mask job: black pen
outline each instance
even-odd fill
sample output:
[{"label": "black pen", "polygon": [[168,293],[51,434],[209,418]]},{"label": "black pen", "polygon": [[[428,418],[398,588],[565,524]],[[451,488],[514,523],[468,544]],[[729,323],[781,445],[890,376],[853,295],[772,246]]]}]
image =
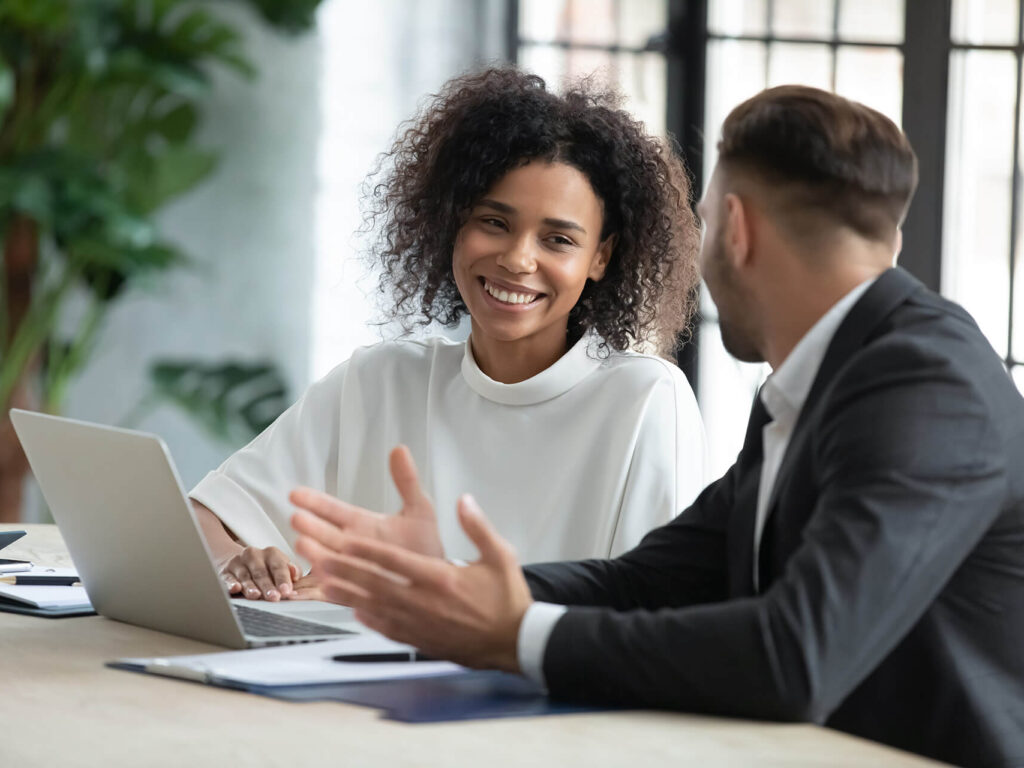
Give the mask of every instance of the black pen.
[{"label": "black pen", "polygon": [[20,586],[81,586],[79,576],[28,575],[13,575],[11,576],[0,577],[0,583],[14,584]]},{"label": "black pen", "polygon": [[400,652],[339,654],[332,657],[334,661],[353,663],[376,662],[420,662],[437,661],[439,660],[425,655],[417,651],[398,651]]}]

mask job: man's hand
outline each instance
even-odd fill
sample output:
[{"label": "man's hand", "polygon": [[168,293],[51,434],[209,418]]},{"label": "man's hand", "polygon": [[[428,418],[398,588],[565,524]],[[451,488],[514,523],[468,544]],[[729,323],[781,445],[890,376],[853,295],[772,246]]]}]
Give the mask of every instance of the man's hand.
[{"label": "man's hand", "polygon": [[236,554],[225,558],[218,564],[218,571],[230,594],[240,594],[249,599],[274,601],[295,596],[293,584],[299,577],[301,573],[299,566],[289,561],[288,557],[277,547],[258,548],[249,546],[242,549]]},{"label": "man's hand", "polygon": [[[400,445],[391,451],[389,459],[391,476],[403,501],[403,508],[395,515],[381,514],[344,502],[329,495],[307,488],[298,488],[290,493],[289,500],[297,507],[311,512],[340,531],[391,544],[429,556],[444,557],[444,552],[432,503],[420,487],[416,466],[407,447]],[[314,532],[303,527],[301,522],[309,517],[297,516],[293,518],[293,526],[299,533],[316,536]],[[326,529],[322,527],[318,531],[326,535]]]},{"label": "man's hand", "polygon": [[295,549],[313,563],[325,596],[330,600],[352,606],[361,623],[397,641],[411,644],[432,656],[451,660],[466,666],[518,672],[517,643],[519,626],[532,598],[511,546],[497,535],[471,497],[465,495],[458,500],[459,523],[480,552],[480,559],[464,568],[361,535],[344,534],[300,512],[293,519],[293,524],[301,533]]}]

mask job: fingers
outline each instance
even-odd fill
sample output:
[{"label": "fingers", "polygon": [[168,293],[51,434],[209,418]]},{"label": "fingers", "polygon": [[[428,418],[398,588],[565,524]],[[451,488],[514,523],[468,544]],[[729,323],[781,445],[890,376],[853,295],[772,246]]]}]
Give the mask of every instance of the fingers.
[{"label": "fingers", "polygon": [[328,548],[335,550],[340,549],[348,538],[342,529],[328,521],[308,512],[298,511],[291,516],[291,525],[294,530],[303,535],[314,539]]},{"label": "fingers", "polygon": [[515,556],[509,544],[503,539],[499,535],[486,518],[474,498],[468,494],[464,494],[458,498],[457,511],[462,528],[480,552],[481,560],[488,563],[505,564],[510,560],[515,561]]},{"label": "fingers", "polygon": [[389,458],[389,465],[393,481],[404,503],[403,513],[412,516],[422,516],[426,513],[433,516],[433,504],[423,491],[419,482],[417,469],[409,449],[404,445],[399,445],[391,451]]},{"label": "fingers", "polygon": [[293,593],[293,582],[300,574],[298,566],[290,562],[286,555],[276,547],[268,547],[264,549],[253,547],[246,547],[242,552],[229,560],[221,570],[221,576],[230,594],[241,594],[249,599],[265,599],[271,601],[277,601]]},{"label": "fingers", "polygon": [[289,500],[295,506],[308,511],[321,518],[343,529],[355,526],[362,520],[377,517],[376,513],[361,508],[343,501],[332,496],[306,487],[298,487],[289,494]]},{"label": "fingers", "polygon": [[270,575],[270,583],[277,586],[278,599],[290,595],[293,590],[292,565],[282,551],[274,547],[269,547],[264,550],[266,565]]},{"label": "fingers", "polygon": [[[341,546],[335,552],[339,557],[346,556],[371,563],[393,574],[417,583],[436,583],[439,577],[445,577],[450,564],[439,559],[418,554],[400,547],[357,536],[347,536]],[[325,558],[319,565],[323,572],[333,575],[344,575],[336,572],[339,561],[331,558]]]},{"label": "fingers", "polygon": [[224,570],[219,574],[226,587],[229,594],[236,594],[241,592],[243,588],[241,583],[237,577],[232,573],[226,570]]}]

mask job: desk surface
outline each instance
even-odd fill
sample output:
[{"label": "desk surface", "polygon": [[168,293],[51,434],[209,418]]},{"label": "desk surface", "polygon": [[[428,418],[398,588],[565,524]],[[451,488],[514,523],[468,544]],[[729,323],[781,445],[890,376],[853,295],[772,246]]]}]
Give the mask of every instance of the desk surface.
[{"label": "desk surface", "polygon": [[[168,655],[216,651],[217,647],[97,617],[50,619],[0,613],[0,764],[14,766],[198,766],[299,766],[317,764],[382,767],[427,766],[583,765],[588,766],[660,765],[743,766],[929,766],[937,763],[813,725],[773,724],[647,711],[518,718],[445,724],[411,725],[382,720],[377,710],[338,703],[286,703],[248,694],[108,669],[102,663],[119,657]],[[4,555],[52,565],[71,565],[55,525],[0,525],[0,530],[24,528],[29,534],[3,551]]]}]

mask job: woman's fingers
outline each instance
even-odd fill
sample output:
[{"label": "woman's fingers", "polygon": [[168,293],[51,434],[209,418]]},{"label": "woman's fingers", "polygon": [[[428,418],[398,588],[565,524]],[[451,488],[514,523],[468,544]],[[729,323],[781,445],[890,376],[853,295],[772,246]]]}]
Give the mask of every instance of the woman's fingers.
[{"label": "woman's fingers", "polygon": [[221,569],[221,576],[230,594],[240,594],[249,599],[265,599],[271,601],[277,601],[294,593],[294,582],[300,577],[300,569],[279,549],[275,547],[260,548],[246,547],[242,552],[230,559]]},{"label": "woman's fingers", "polygon": [[271,583],[276,586],[280,597],[287,597],[293,590],[293,583],[292,572],[289,566],[289,561],[283,552],[275,547],[269,547],[264,550],[266,566],[270,574]]}]

